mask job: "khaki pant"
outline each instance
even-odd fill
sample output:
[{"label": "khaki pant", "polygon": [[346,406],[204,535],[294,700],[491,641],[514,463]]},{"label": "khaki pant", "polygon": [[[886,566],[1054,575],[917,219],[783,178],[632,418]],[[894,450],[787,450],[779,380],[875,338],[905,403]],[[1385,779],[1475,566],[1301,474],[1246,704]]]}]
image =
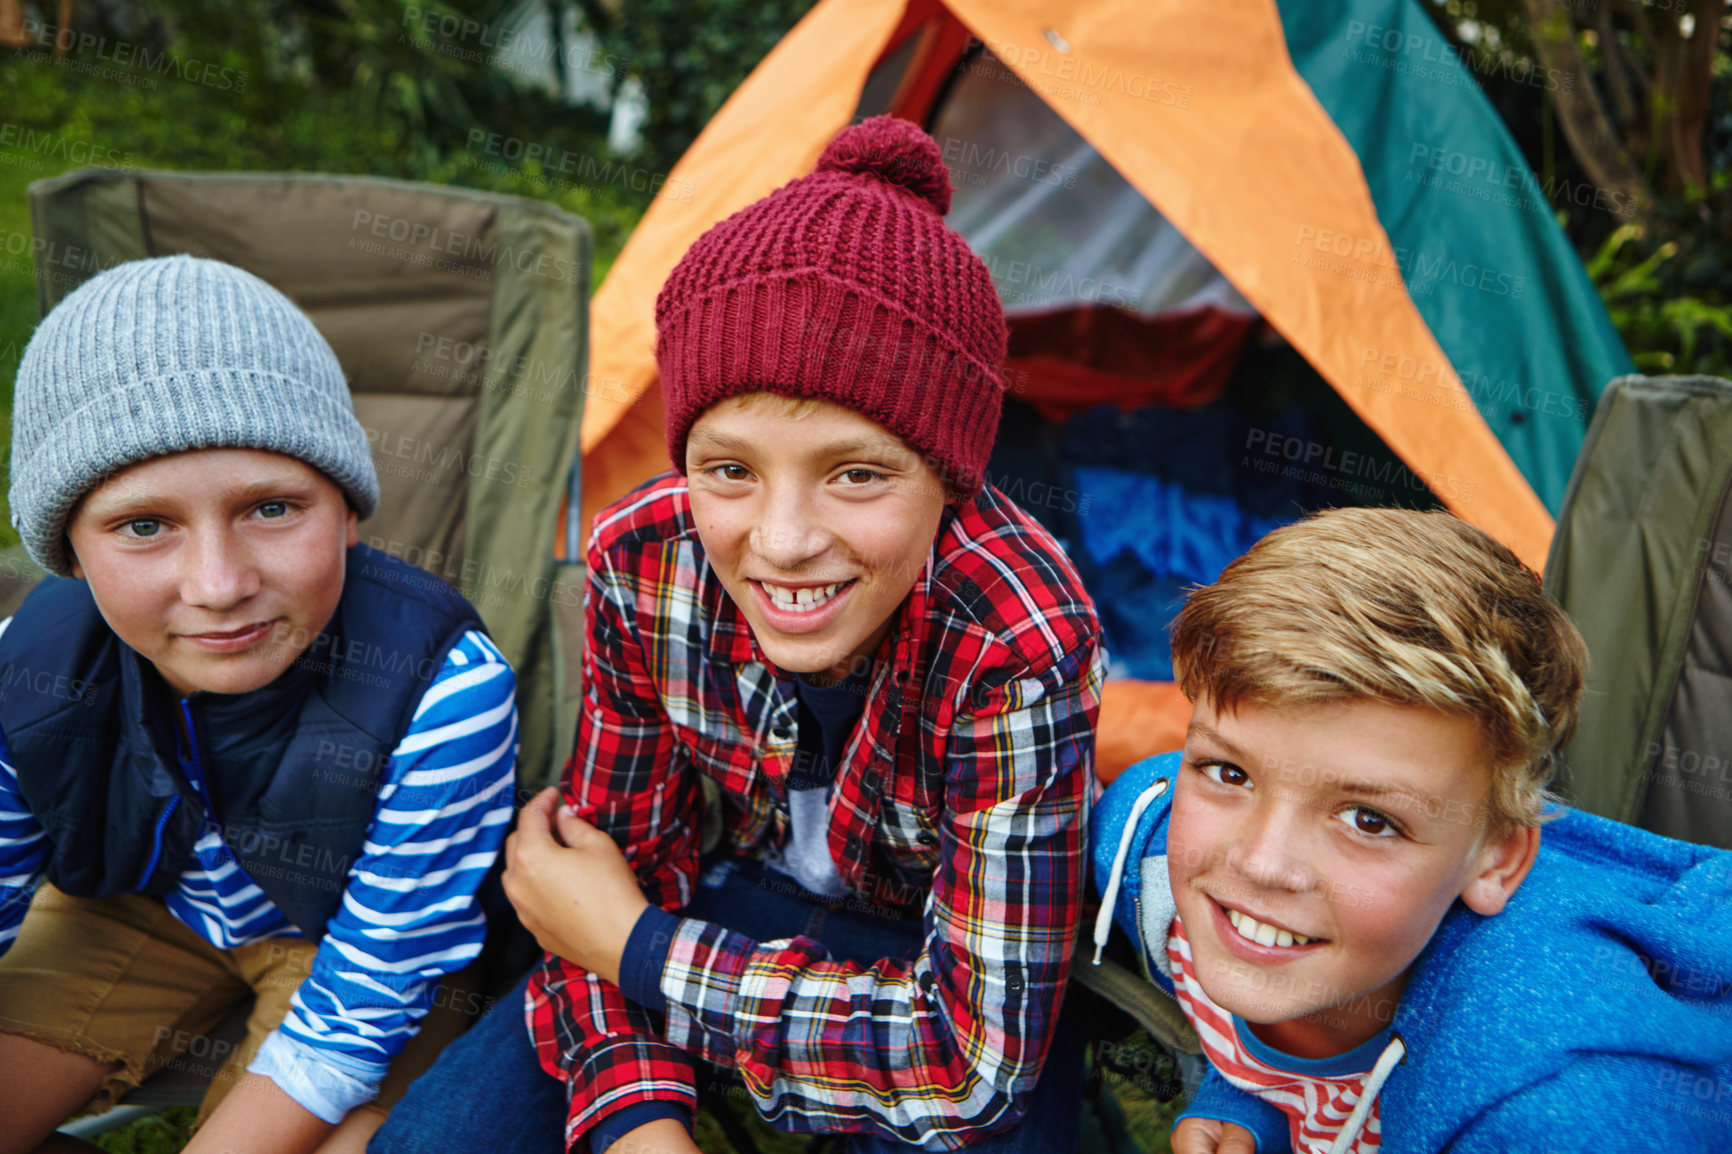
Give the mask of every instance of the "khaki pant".
[{"label": "khaki pant", "polygon": [[[10,950],[0,958],[0,1033],[15,1034],[115,1066],[84,1112],[104,1112],[153,1073],[167,1066],[213,1076],[198,1116],[202,1124],[237,1081],[265,1039],[286,1016],[294,991],[310,971],[317,946],[300,938],[275,938],[229,950],[214,948],[173,916],[159,899],[133,894],[94,900],[72,897],[47,884],[39,889]],[[469,1022],[462,1008],[475,1000],[448,994],[464,986],[461,974],[450,977],[419,1032],[390,1067],[372,1108],[384,1112]],[[212,1030],[250,997],[253,1001],[244,1042],[231,1050],[209,1036]]]}]

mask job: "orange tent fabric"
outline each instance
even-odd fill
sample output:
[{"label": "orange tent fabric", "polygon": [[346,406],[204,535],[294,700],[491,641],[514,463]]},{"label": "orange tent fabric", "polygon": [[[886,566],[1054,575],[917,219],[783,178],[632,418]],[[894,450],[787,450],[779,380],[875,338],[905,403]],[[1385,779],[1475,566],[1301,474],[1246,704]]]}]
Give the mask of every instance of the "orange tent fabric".
[{"label": "orange tent fabric", "polygon": [[[1496,535],[1537,571],[1543,564],[1553,528],[1551,517],[1484,420],[1408,294],[1353,149],[1291,65],[1275,0],[1226,7],[1127,0],[1078,0],[1061,8],[1031,0],[822,0],[745,80],[675,167],[666,187],[693,190],[689,200],[660,199],[646,214],[593,299],[591,389],[583,425],[583,526],[607,502],[667,466],[654,358],[654,300],[663,280],[691,242],[708,226],[810,169],[823,146],[853,115],[867,76],[896,37],[927,14],[960,22],[1082,135],[1214,264],[1456,514]],[[1164,740],[1188,708],[1170,687],[1120,683],[1102,714],[1102,754],[1113,747],[1121,720]],[[1125,751],[1101,765],[1111,773]]]}]

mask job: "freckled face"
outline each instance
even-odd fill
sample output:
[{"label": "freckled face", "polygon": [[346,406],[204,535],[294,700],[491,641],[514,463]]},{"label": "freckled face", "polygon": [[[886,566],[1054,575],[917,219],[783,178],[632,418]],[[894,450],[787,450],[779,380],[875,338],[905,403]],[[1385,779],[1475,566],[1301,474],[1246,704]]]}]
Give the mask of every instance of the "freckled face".
[{"label": "freckled face", "polygon": [[685,455],[691,506],[707,559],[747,620],[767,659],[789,672],[842,674],[854,657],[870,657],[890,629],[896,612],[928,562],[944,506],[944,490],[936,473],[896,435],[855,411],[825,402],[796,419],[779,400],[731,398],[708,409],[692,426]]},{"label": "freckled face", "polygon": [[338,486],[322,473],[297,459],[261,450],[222,449],[181,453],[141,462],[111,476],[84,497],[68,523],[74,574],[88,580],[97,606],[116,635],[153,663],[175,692],[243,693],[262,687],[284,672],[331,618],[343,591],[346,549],[358,540],[357,517]]},{"label": "freckled face", "polygon": [[1197,702],[1175,790],[1168,845],[1172,889],[1202,988],[1216,1004],[1246,1020],[1263,1040],[1299,1057],[1338,1054],[1376,1035],[1392,1018],[1410,967],[1458,896],[1479,913],[1497,913],[1524,876],[1538,845],[1538,830],[1521,829],[1491,838],[1486,818],[1492,778],[1474,721],[1427,709],[1364,701],[1300,708],[1243,707],[1220,714],[1206,697]]}]

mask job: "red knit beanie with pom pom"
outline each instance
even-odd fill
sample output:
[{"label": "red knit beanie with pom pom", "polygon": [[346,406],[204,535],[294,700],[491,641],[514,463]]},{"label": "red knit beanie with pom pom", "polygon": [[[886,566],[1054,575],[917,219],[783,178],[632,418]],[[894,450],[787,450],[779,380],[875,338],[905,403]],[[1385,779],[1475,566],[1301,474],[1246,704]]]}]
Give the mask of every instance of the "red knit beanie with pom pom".
[{"label": "red knit beanie with pom pom", "polygon": [[1004,386],[999,371],[1008,338],[1003,314],[987,267],[941,219],[950,204],[949,174],[934,140],[909,122],[883,115],[845,129],[830,142],[812,174],[795,180],[713,226],[694,243],[670,275],[657,300],[657,356],[666,408],[668,448],[675,467],[684,472],[686,439],[693,423],[708,407],[730,396],[759,391],[831,401],[865,415],[898,435],[937,469],[950,493],[965,500],[979,492],[997,428]]}]

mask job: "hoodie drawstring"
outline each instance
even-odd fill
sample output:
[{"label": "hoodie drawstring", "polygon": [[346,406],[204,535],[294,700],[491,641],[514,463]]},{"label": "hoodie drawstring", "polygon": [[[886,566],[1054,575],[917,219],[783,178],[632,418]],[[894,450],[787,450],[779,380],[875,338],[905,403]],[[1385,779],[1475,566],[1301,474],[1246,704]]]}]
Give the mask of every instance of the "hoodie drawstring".
[{"label": "hoodie drawstring", "polygon": [[1103,950],[1110,936],[1115,906],[1133,835],[1148,805],[1163,795],[1170,782],[1162,777],[1137,797],[1129,817],[1122,830],[1094,929],[1093,939],[1094,947],[1093,964],[1098,966],[1101,962]]},{"label": "hoodie drawstring", "polygon": [[1370,1112],[1383,1085],[1396,1066],[1406,1057],[1406,1045],[1399,1035],[1394,1035],[1368,1074],[1362,1093],[1330,1149],[1328,1154],[1344,1154],[1351,1149],[1368,1120]]}]

